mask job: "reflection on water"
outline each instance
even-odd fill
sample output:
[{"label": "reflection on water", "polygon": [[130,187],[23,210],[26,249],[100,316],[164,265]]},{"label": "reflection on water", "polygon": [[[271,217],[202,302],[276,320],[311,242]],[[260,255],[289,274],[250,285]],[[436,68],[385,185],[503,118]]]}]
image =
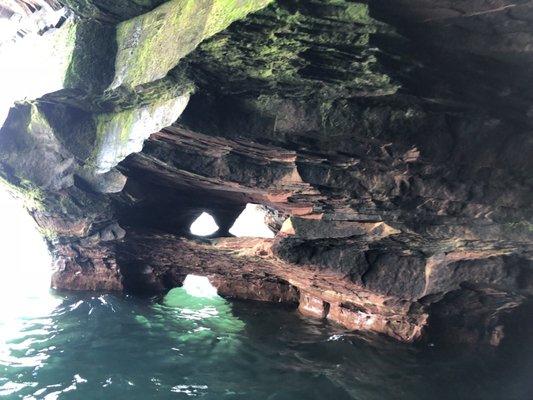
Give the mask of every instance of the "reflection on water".
[{"label": "reflection on water", "polygon": [[192,296],[185,288],[174,288],[166,295],[161,303],[154,304],[149,312],[144,315],[137,315],[136,320],[148,328],[149,332],[156,332],[162,329],[167,329],[168,320],[172,318],[176,330],[170,329],[168,335],[176,341],[175,351],[183,354],[182,350],[189,346],[198,346],[196,351],[217,355],[222,355],[226,352],[229,357],[238,345],[238,333],[244,329],[244,323],[232,315],[231,305],[225,300],[219,296],[205,297]]},{"label": "reflection on water", "polygon": [[194,397],[205,399],[281,399],[285,400],[332,399],[390,400],[395,399],[530,399],[531,351],[521,347],[520,352],[505,348],[488,354],[447,351],[403,345],[381,337],[345,333],[323,323],[303,318],[293,311],[255,303],[229,302],[219,297],[200,298],[189,295],[184,288],[176,288],[161,299],[139,299],[125,296],[80,294],[52,297],[58,304],[52,311],[21,318],[20,329],[3,344],[0,365],[0,394],[10,399],[184,399]]}]

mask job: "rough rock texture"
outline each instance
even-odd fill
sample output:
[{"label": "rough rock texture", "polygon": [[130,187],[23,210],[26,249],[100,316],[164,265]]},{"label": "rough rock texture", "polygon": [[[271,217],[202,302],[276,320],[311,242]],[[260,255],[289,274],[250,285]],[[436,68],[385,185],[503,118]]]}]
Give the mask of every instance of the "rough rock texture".
[{"label": "rough rock texture", "polygon": [[[57,85],[38,93],[20,91],[10,101],[27,99],[13,108],[0,132],[0,173],[6,185],[23,197],[50,244],[59,264],[52,285],[61,289],[120,290],[136,293],[161,293],[180,284],[188,273],[207,275],[223,296],[295,304],[304,315],[327,319],[351,329],[375,331],[408,342],[422,339],[498,345],[510,329],[520,329],[519,317],[533,296],[532,233],[532,89],[533,8],[530,2],[421,0],[360,2],[344,0],[132,1],[67,0],[75,13],[58,27],[48,29],[38,39],[63,44],[52,63],[57,72]],[[269,213],[267,224],[277,232],[275,239],[230,238],[229,229],[248,203],[262,204]],[[220,228],[216,238],[193,239],[188,228],[203,211],[212,214]],[[54,42],[72,29],[74,41]],[[23,47],[25,38],[14,44]]]},{"label": "rough rock texture", "polygon": [[231,22],[265,6],[273,0],[170,0],[152,11],[117,25],[117,36],[118,48],[115,66],[115,77],[111,87],[125,86],[134,87],[165,77],[169,70],[176,66],[179,60],[189,53],[203,40],[226,28]]}]

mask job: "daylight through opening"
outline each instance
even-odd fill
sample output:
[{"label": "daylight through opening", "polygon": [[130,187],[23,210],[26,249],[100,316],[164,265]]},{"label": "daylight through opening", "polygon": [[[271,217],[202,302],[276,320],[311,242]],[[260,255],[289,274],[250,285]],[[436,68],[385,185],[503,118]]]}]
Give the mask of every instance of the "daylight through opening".
[{"label": "daylight through opening", "polygon": [[199,236],[209,236],[213,234],[219,230],[219,227],[212,216],[204,211],[193,223],[190,228],[190,232],[194,235]]},{"label": "daylight through opening", "polygon": [[19,330],[25,319],[45,314],[56,306],[56,300],[50,293],[50,286],[52,270],[52,260],[46,244],[32,218],[28,213],[20,200],[15,198],[5,189],[0,186],[0,303],[5,305],[16,304],[16,306],[8,306],[0,307],[0,359],[5,349],[3,344],[5,340],[9,340]]},{"label": "daylight through opening", "polygon": [[29,288],[33,290],[48,290],[50,285],[51,267],[52,262],[47,246],[34,221],[23,206],[22,202],[11,195],[7,190],[0,188],[0,233],[1,250],[0,255],[0,297],[21,291],[21,288]]},{"label": "daylight through opening", "polygon": [[265,208],[257,204],[248,203],[245,209],[236,220],[229,232],[236,237],[248,237],[271,238],[275,236],[274,232],[269,228],[265,220],[267,216],[268,212]]},{"label": "daylight through opening", "polygon": [[195,297],[202,297],[211,298],[217,296],[217,289],[212,285],[207,277],[190,274],[186,276],[186,277],[183,283],[183,287],[188,294]]}]

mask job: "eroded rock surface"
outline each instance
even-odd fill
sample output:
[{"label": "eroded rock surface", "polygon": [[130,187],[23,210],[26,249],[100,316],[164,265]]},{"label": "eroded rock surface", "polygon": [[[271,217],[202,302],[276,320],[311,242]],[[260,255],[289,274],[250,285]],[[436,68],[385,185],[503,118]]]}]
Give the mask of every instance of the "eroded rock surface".
[{"label": "eroded rock surface", "polygon": [[[409,342],[421,339],[498,345],[507,334],[533,295],[532,234],[532,108],[532,8],[530,2],[452,2],[444,0],[355,2],[346,0],[132,1],[69,0],[64,3],[72,9],[61,23],[34,35],[50,49],[52,78],[8,98],[7,107],[17,100],[0,132],[0,173],[6,184],[23,198],[47,238],[58,262],[53,287],[75,290],[116,290],[157,295],[181,284],[188,273],[208,276],[222,296],[292,304],[307,316],[326,319],[350,329],[373,331]],[[268,213],[266,223],[277,233],[274,239],[232,238],[228,230],[248,203],[261,204]],[[189,226],[203,212],[211,213],[220,228],[213,238],[192,238]],[[29,61],[12,56],[13,66]],[[26,37],[9,46],[22,48]]]}]

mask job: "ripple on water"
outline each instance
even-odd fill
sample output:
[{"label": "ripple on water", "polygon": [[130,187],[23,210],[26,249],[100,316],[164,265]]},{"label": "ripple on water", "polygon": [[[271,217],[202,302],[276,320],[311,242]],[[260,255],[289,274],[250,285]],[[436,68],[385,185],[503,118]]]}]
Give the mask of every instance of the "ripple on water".
[{"label": "ripple on water", "polygon": [[0,345],[0,395],[8,399],[183,399],[187,398],[216,399],[254,399],[291,400],[336,399],[388,400],[397,399],[528,399],[530,358],[522,360],[522,364],[497,352],[483,356],[468,354],[452,355],[438,349],[406,346],[381,337],[344,332],[322,322],[301,317],[294,311],[255,303],[229,302],[219,297],[205,299],[191,296],[181,288],[172,290],[164,299],[138,299],[125,296],[79,294],[53,297],[56,305],[44,313],[19,320],[16,330],[4,331]]}]

